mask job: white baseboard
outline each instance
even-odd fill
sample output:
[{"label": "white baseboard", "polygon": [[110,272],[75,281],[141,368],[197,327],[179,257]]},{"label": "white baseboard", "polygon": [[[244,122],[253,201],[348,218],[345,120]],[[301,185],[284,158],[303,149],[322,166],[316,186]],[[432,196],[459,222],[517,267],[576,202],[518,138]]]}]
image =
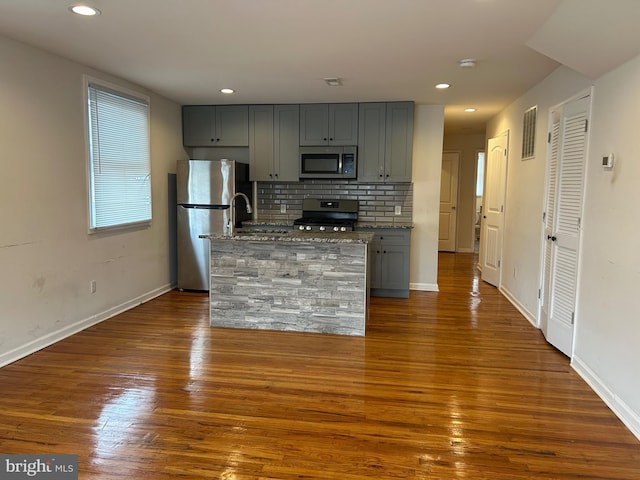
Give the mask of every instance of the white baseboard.
[{"label": "white baseboard", "polygon": [[499,290],[509,301],[535,328],[539,328],[538,321],[535,315],[528,311],[515,297],[509,290],[501,286]]},{"label": "white baseboard", "polygon": [[456,250],[456,253],[474,253],[474,249],[471,247],[461,247]]},{"label": "white baseboard", "polygon": [[8,352],[0,355],[0,368],[25,357],[87,328],[139,305],[159,296],[171,290],[171,285],[167,284],[102,312],[96,314],[29,342]]},{"label": "white baseboard", "polygon": [[640,415],[632,410],[629,406],[610,390],[601,380],[578,356],[574,356],[571,362],[572,367],[607,405],[632,433],[636,437],[640,440]]},{"label": "white baseboard", "polygon": [[427,291],[431,291],[438,292],[439,290],[438,286],[437,284],[425,283],[411,283],[410,286],[410,290]]}]

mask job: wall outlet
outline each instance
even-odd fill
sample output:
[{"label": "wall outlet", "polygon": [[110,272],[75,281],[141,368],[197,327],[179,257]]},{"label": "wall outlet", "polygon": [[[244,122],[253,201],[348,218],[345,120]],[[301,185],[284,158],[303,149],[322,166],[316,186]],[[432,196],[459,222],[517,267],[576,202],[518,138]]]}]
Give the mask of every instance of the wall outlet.
[{"label": "wall outlet", "polygon": [[96,280],[91,280],[90,283],[90,293],[92,294],[96,293]]},{"label": "wall outlet", "polygon": [[402,213],[402,207],[400,205],[396,205],[395,208],[395,212],[394,210],[395,215],[401,215]]},{"label": "wall outlet", "polygon": [[280,213],[286,213],[287,209],[287,208],[286,204],[281,204],[280,207]]}]

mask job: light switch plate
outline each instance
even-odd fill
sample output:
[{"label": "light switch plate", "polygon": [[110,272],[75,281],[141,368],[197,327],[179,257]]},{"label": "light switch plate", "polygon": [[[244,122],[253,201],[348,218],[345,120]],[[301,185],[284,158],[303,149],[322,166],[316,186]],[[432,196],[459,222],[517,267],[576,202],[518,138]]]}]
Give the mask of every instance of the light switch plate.
[{"label": "light switch plate", "polygon": [[396,205],[395,208],[395,215],[401,215],[402,213],[402,207],[400,205]]},{"label": "light switch plate", "polygon": [[281,204],[280,207],[280,213],[286,213],[286,204]]}]

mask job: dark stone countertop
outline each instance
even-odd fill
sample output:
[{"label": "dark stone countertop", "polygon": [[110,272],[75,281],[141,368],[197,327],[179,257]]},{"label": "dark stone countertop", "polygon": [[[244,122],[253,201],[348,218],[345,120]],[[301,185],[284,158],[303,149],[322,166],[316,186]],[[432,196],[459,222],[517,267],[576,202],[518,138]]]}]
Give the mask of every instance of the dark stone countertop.
[{"label": "dark stone countertop", "polygon": [[238,231],[234,236],[214,235],[200,235],[199,238],[207,238],[212,240],[235,241],[294,242],[327,243],[336,243],[349,244],[367,243],[373,241],[373,232],[357,232],[359,231],[334,233],[329,232],[325,233],[321,233],[294,231],[262,230],[260,231]]}]

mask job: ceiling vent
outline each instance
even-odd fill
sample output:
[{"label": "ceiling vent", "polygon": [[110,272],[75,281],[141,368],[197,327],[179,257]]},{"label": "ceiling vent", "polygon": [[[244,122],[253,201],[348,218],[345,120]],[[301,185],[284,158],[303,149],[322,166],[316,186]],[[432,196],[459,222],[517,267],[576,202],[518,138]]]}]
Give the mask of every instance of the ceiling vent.
[{"label": "ceiling vent", "polygon": [[323,79],[328,86],[332,86],[333,87],[338,86],[342,86],[342,82],[340,78],[334,77],[330,78],[325,78]]}]

